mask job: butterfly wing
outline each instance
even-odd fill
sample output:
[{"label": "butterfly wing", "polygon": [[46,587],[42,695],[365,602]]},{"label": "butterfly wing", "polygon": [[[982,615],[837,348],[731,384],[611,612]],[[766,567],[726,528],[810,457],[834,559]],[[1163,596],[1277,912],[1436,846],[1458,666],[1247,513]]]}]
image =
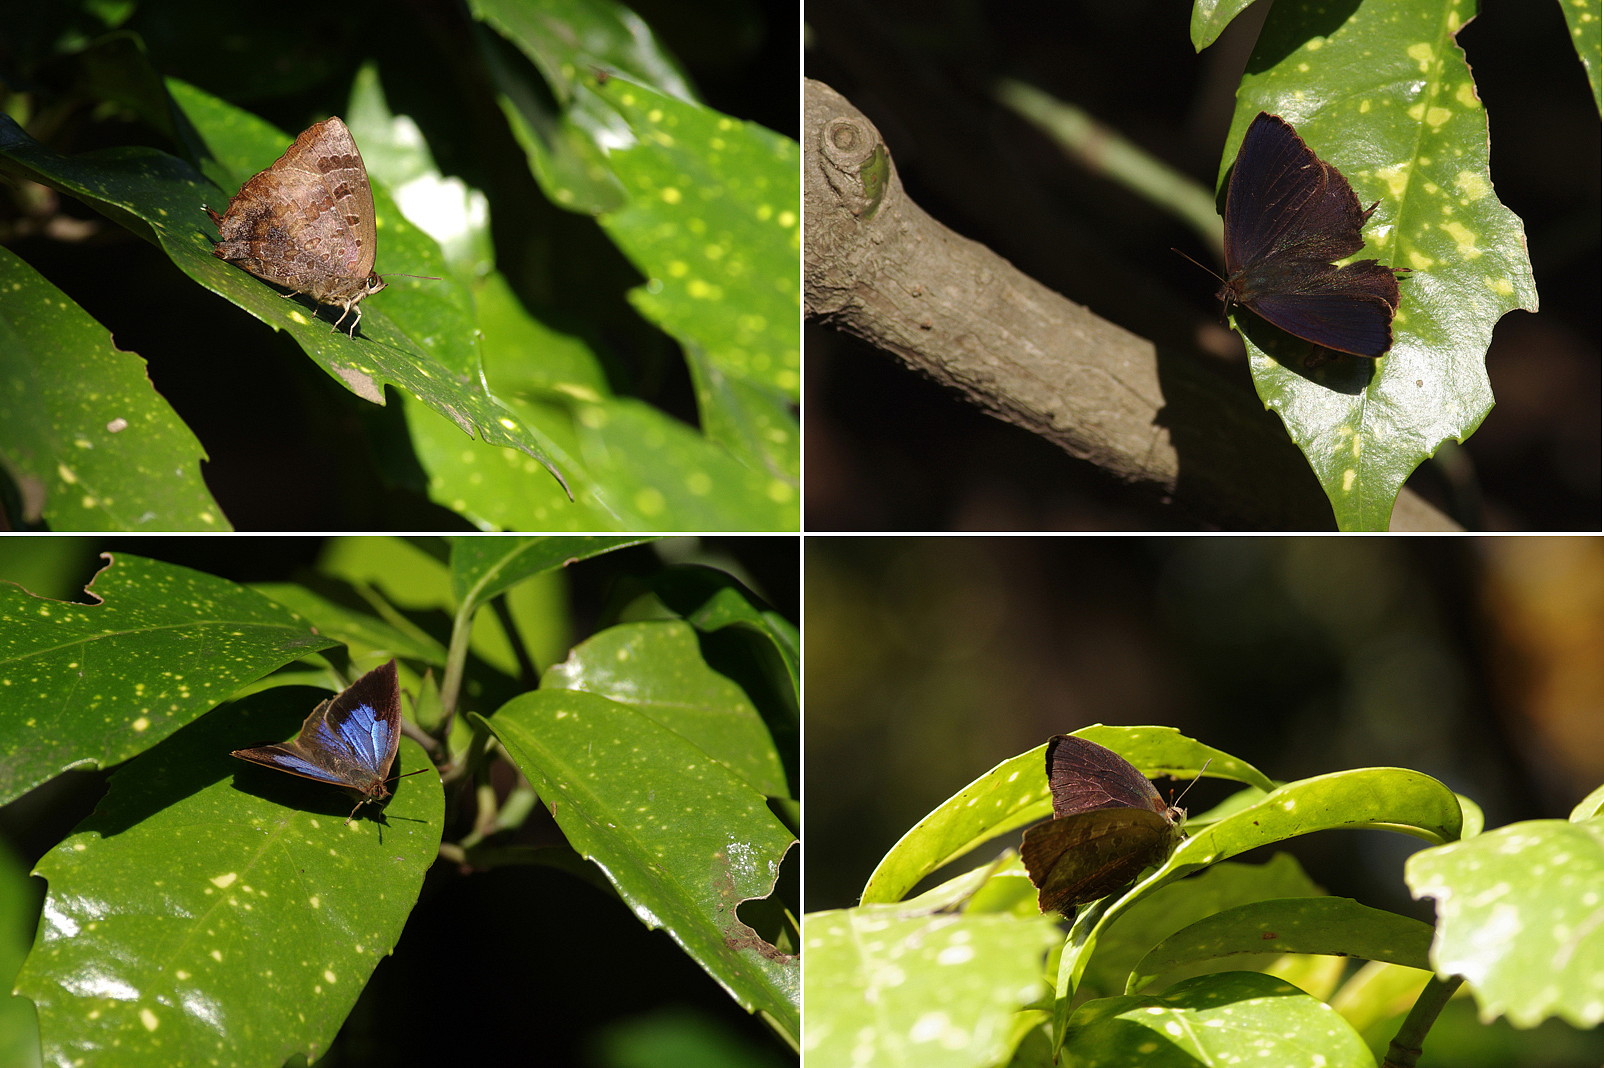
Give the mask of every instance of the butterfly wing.
[{"label": "butterfly wing", "polygon": [[1347,180],[1334,168],[1319,159],[1286,121],[1261,111],[1245,133],[1228,188],[1226,210],[1226,258],[1228,278],[1219,295],[1225,301],[1242,303],[1282,330],[1324,347],[1366,357],[1382,356],[1391,346],[1391,321],[1399,300],[1395,270],[1370,259],[1337,268],[1331,263],[1364,247],[1360,230],[1375,208],[1363,209]]},{"label": "butterfly wing", "polygon": [[309,746],[329,755],[337,763],[350,769],[360,788],[369,791],[376,785],[382,790],[382,782],[388,775],[399,744],[400,698],[395,664],[392,660],[362,677],[309,717],[297,742],[303,748]]},{"label": "butterfly wing", "polygon": [[1270,257],[1318,260],[1322,265],[1354,253],[1364,246],[1360,231],[1371,210],[1362,209],[1351,187],[1341,173],[1318,158],[1288,122],[1261,111],[1245,133],[1228,188],[1226,207],[1226,258],[1228,275],[1234,275]]},{"label": "butterfly wing", "polygon": [[[1386,279],[1345,279],[1314,276],[1310,284],[1243,298],[1243,303],[1268,321],[1288,333],[1329,349],[1366,357],[1378,357],[1390,349],[1392,341],[1391,323],[1397,302],[1397,283],[1391,271],[1378,265],[1371,268]],[[1361,265],[1357,264],[1342,268],[1328,268],[1329,273],[1348,272]]]},{"label": "butterfly wing", "polygon": [[359,150],[341,119],[333,117],[308,127],[275,163],[246,182],[218,220],[221,239],[213,253],[266,280],[312,296],[317,302],[350,308],[364,297],[385,285],[372,271],[376,256],[376,225],[371,188]]},{"label": "butterfly wing", "polygon": [[339,253],[335,260],[342,274],[354,279],[365,279],[371,273],[376,257],[376,220],[370,182],[360,153],[347,127],[337,116],[312,125],[299,137],[283,159],[293,159],[312,187],[321,189],[326,198],[318,217],[338,238]]},{"label": "butterfly wing", "polygon": [[1089,810],[1107,807],[1132,807],[1163,813],[1166,807],[1153,784],[1119,754],[1098,744],[1070,735],[1058,735],[1049,742],[1046,754],[1047,775],[1053,798],[1055,817],[1060,818]]},{"label": "butterfly wing", "polygon": [[231,752],[235,757],[292,774],[336,785],[349,785],[339,773],[309,759],[300,751],[288,745],[265,745]]},{"label": "butterfly wing", "polygon": [[289,743],[235,751],[234,756],[283,771],[353,789],[366,798],[380,799],[389,795],[385,783],[399,745],[400,695],[394,659],[363,676],[340,694],[319,704],[307,717],[297,738]]},{"label": "butterfly wing", "polygon": [[1166,817],[1149,809],[1119,807],[1092,810],[1038,824],[1025,833],[1020,848],[1021,859],[1033,884],[1038,888],[1038,902],[1042,912],[1064,910],[1103,897],[1134,881],[1143,869],[1162,863],[1180,832]]}]

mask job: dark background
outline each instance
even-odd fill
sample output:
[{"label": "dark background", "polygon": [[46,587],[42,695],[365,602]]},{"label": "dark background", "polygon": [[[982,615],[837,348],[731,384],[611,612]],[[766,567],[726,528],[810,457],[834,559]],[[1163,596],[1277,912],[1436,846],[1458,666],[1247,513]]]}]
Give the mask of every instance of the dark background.
[{"label": "dark background", "polygon": [[[867,6],[844,0],[814,0],[807,5],[806,74],[832,85],[879,126],[912,199],[956,232],[983,243],[1044,284],[1157,344],[1229,361],[1224,371],[1252,389],[1241,346],[1217,324],[1216,282],[1168,250],[1173,245],[1211,263],[1189,230],[1157,205],[1066,160],[1057,148],[988,98],[997,78],[1014,77],[1077,107],[1158,158],[1213,188],[1242,70],[1269,4],[1253,4],[1210,48],[1194,53],[1188,34],[1188,5],[1158,0],[934,6],[902,0]],[[1524,221],[1542,312],[1512,312],[1499,322],[1486,360],[1497,404],[1463,449],[1449,442],[1408,483],[1474,529],[1597,530],[1600,526],[1600,122],[1558,6],[1491,0],[1459,36],[1490,123],[1492,177],[1498,198]],[[1027,432],[998,422],[871,347],[821,326],[806,329],[807,530],[1192,530],[1193,518],[1119,485]]]},{"label": "dark background", "polygon": [[[805,911],[852,906],[879,859],[920,819],[993,765],[1092,723],[1162,725],[1234,754],[1280,782],[1369,765],[1411,768],[1433,776],[1483,807],[1488,828],[1536,818],[1561,818],[1604,778],[1604,662],[1604,541],[1597,538],[887,538],[808,537],[805,549],[805,775]],[[1404,860],[1426,843],[1396,832],[1326,831],[1281,843],[1329,893],[1431,922],[1432,903],[1412,901],[1402,878]],[[1474,1031],[1488,1050],[1543,1047],[1536,1037],[1501,1025]],[[1205,779],[1182,802],[1191,812],[1203,812],[1233,791],[1235,784]],[[1017,833],[985,845],[947,871],[967,871],[1018,845]],[[1565,1060],[1472,1058],[1440,1064],[1587,1064]],[[1259,849],[1237,859],[1262,864],[1270,853]]]},{"label": "dark background", "polygon": [[[580,1065],[604,1068],[686,1064],[738,1068],[769,1068],[794,1062],[787,1048],[761,1020],[745,1012],[662,931],[648,931],[596,872],[588,879],[540,862],[465,873],[443,860],[428,871],[420,898],[393,955],[381,961],[322,1065],[493,1063]],[[0,539],[0,578],[43,596],[90,602],[80,591],[101,567],[98,552],[147,556],[241,582],[313,581],[318,558],[334,538],[257,538],[236,535],[168,538],[16,537]],[[798,538],[749,538],[677,538],[613,552],[569,566],[562,573],[573,642],[612,622],[641,589],[634,577],[654,575],[666,561],[709,564],[731,572],[788,619],[798,619]],[[65,773],[0,810],[0,838],[26,869],[86,817],[104,792],[106,771]],[[543,812],[536,812],[514,845],[560,845],[564,839]],[[413,622],[444,639],[450,621],[437,613],[412,614]],[[785,866],[794,906],[796,856],[794,849]],[[424,548],[445,549],[441,539],[423,538]],[[30,881],[41,903],[46,885],[36,878]]]}]

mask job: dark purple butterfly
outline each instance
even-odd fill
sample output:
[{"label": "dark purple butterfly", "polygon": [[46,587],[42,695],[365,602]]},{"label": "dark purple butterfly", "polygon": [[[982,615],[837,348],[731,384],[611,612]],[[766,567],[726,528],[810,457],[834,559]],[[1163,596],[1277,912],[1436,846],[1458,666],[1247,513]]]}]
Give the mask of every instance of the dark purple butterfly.
[{"label": "dark purple butterfly", "polygon": [[307,717],[296,740],[283,744],[266,745],[231,752],[234,757],[296,775],[344,787],[359,800],[347,822],[363,804],[381,801],[391,795],[387,781],[400,739],[400,692],[394,659],[366,674],[337,695],[318,704]]},{"label": "dark purple butterfly", "polygon": [[1060,735],[1050,740],[1046,752],[1047,775],[1054,801],[1054,819],[1026,830],[1019,853],[1037,893],[1041,911],[1063,911],[1107,895],[1133,881],[1142,870],[1162,863],[1180,837],[1185,810],[1165,805],[1155,788],[1134,766],[1110,749],[1074,736]]},{"label": "dark purple butterfly", "polygon": [[1224,246],[1227,276],[1216,296],[1226,306],[1242,304],[1278,328],[1323,348],[1364,357],[1380,357],[1392,346],[1391,323],[1400,299],[1396,275],[1409,269],[1387,267],[1370,258],[1336,268],[1331,262],[1359,251],[1364,245],[1360,230],[1380,202],[1362,209],[1349,183],[1336,169],[1318,158],[1286,120],[1260,111],[1243,137],[1226,193]]}]

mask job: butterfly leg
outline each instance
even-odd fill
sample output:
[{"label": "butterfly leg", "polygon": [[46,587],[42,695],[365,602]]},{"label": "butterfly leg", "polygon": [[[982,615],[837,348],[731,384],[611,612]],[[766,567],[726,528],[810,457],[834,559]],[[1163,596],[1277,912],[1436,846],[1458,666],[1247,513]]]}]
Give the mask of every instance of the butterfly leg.
[{"label": "butterfly leg", "polygon": [[350,331],[350,336],[354,337],[355,330],[360,323],[361,313],[360,305],[354,304],[343,305],[341,317],[336,322],[330,332],[335,332],[346,317],[354,310],[356,313],[356,318]]}]

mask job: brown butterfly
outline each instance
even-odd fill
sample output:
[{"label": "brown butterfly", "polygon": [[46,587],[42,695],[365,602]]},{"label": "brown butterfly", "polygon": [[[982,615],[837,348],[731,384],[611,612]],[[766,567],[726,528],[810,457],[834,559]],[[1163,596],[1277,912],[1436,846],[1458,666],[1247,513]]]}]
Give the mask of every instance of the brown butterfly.
[{"label": "brown butterfly", "polygon": [[362,315],[358,302],[388,285],[373,269],[376,251],[376,224],[372,193],[363,160],[346,125],[333,116],[306,129],[276,162],[246,182],[231,200],[223,216],[206,208],[221,233],[213,254],[265,280],[310,296],[319,303],[343,308],[333,330],[354,310],[352,337]]},{"label": "brown butterfly", "polygon": [[1051,738],[1046,751],[1046,769],[1054,807],[1054,818],[1025,831],[1020,852],[1029,877],[1038,890],[1038,902],[1042,912],[1063,911],[1109,894],[1134,881],[1143,869],[1162,864],[1180,839],[1186,810],[1166,805],[1150,781],[1120,755],[1100,745],[1068,734]]}]

